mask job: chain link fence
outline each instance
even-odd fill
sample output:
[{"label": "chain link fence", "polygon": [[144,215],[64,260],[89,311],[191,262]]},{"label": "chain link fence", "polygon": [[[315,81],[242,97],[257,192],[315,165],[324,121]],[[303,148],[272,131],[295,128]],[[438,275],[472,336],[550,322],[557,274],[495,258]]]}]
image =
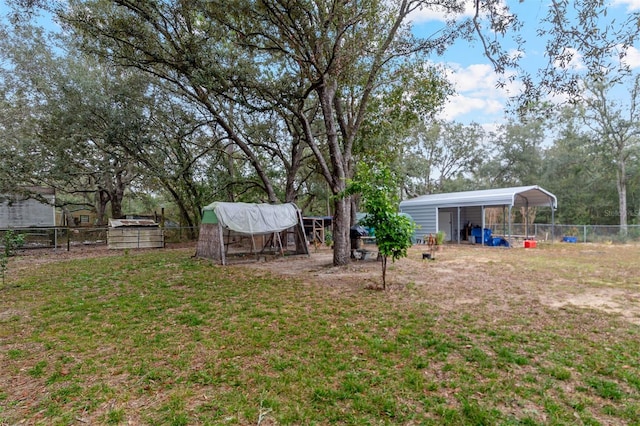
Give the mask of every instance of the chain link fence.
[{"label": "chain link fence", "polygon": [[517,238],[523,238],[527,237],[540,241],[558,242],[585,243],[589,242],[598,243],[619,243],[640,242],[640,225],[627,225],[626,229],[618,225],[588,225],[530,224],[526,226],[521,223],[516,224],[512,224],[509,232],[508,225],[499,224],[491,226],[492,235],[510,235]]},{"label": "chain link fence", "polygon": [[[51,228],[14,228],[10,229],[15,234],[22,235],[24,239],[24,245],[21,249],[40,249],[47,248],[65,250],[70,250],[75,247],[98,246],[107,246],[107,235],[108,227],[87,227],[77,228],[53,227]],[[198,234],[198,227],[172,227],[170,228],[164,228],[164,239],[165,243],[182,243],[197,240]],[[0,247],[3,247],[4,236],[8,229],[0,229]]]},{"label": "chain link fence", "polygon": [[[621,243],[640,242],[640,225],[628,225],[625,230],[621,226],[611,225],[576,225],[526,224],[518,223],[511,225],[510,231],[508,225],[498,224],[489,227],[493,236],[511,236],[512,243],[527,238],[534,239],[541,242],[602,243]],[[68,228],[64,227],[52,228],[12,228],[12,232],[23,235],[25,243],[22,249],[39,249],[46,248],[64,250],[71,250],[75,247],[98,246],[107,246],[107,227]],[[193,242],[197,240],[199,228],[195,227],[171,227],[164,229],[164,236],[165,244]],[[7,229],[0,229],[0,247],[3,247],[4,235]]]}]

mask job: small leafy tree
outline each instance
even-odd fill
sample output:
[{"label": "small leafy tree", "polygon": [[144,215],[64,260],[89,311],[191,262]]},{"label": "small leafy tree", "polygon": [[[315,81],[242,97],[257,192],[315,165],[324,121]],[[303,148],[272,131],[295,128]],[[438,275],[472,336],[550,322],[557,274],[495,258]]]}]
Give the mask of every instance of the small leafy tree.
[{"label": "small leafy tree", "polygon": [[4,234],[2,241],[4,250],[0,254],[0,274],[2,278],[2,283],[4,286],[5,280],[5,276],[8,265],[8,258],[14,255],[16,250],[21,247],[24,243],[24,237],[22,234],[18,234],[11,230],[7,230]]},{"label": "small leafy tree", "polygon": [[412,244],[411,240],[415,227],[412,221],[398,212],[398,201],[396,180],[387,166],[376,162],[372,167],[360,162],[355,178],[347,186],[347,192],[352,195],[360,194],[362,201],[362,206],[367,214],[360,224],[374,229],[379,253],[382,260],[382,279],[383,289],[386,289],[386,274],[387,262],[389,257],[394,261],[407,255],[407,250]]}]

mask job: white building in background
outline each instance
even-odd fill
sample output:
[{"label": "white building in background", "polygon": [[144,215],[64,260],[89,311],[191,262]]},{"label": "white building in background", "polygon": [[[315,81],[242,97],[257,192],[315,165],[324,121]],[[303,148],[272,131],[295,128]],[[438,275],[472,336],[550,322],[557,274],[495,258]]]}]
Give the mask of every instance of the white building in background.
[{"label": "white building in background", "polygon": [[24,192],[18,192],[10,194],[0,194],[0,229],[38,227],[54,227],[56,223],[55,194],[55,190],[50,188],[36,187],[24,188]]}]

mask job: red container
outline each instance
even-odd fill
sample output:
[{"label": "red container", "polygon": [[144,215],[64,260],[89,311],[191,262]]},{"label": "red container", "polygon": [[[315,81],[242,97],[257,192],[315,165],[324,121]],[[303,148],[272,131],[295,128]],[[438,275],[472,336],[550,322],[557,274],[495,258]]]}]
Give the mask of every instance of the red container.
[{"label": "red container", "polygon": [[524,248],[536,248],[536,241],[534,240],[525,240],[524,243]]}]

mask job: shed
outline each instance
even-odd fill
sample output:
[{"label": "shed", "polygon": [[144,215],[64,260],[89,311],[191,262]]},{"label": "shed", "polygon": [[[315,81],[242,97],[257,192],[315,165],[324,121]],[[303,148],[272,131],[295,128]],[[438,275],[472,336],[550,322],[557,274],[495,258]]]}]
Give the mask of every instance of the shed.
[{"label": "shed", "polygon": [[163,230],[155,221],[147,219],[109,219],[109,227],[107,231],[107,241],[109,249],[127,249],[150,248],[164,248],[164,235]]},{"label": "shed", "polygon": [[203,213],[196,253],[197,257],[208,258],[219,262],[224,265],[230,255],[242,258],[261,259],[269,255],[301,254],[309,255],[308,244],[304,229],[303,219],[297,206],[292,203],[275,205],[269,204],[215,202],[203,208]]},{"label": "shed", "polygon": [[55,190],[51,188],[39,187],[22,187],[12,193],[0,194],[0,229],[15,228],[40,227],[51,227],[55,226],[56,213],[55,208]]},{"label": "shed", "polygon": [[[471,223],[485,228],[485,208],[492,207],[502,207],[508,211],[508,228],[504,232],[509,239],[512,235],[511,210],[515,207],[550,207],[552,214],[552,224],[554,220],[554,213],[557,208],[557,199],[552,193],[536,185],[515,187],[425,195],[400,202],[400,211],[409,214],[418,226],[415,237],[420,240],[419,235],[435,233],[441,230],[446,233],[448,241],[461,241],[461,231],[466,224]],[[525,224],[525,229],[528,233],[528,224]]]}]

